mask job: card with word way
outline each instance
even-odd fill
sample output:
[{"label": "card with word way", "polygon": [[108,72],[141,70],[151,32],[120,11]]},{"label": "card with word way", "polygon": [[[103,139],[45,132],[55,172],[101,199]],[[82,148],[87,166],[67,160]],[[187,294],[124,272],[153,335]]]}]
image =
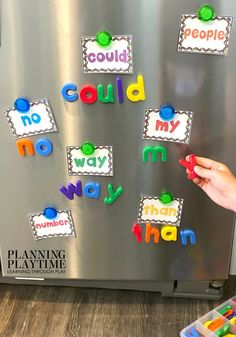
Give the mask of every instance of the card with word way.
[{"label": "card with word way", "polygon": [[122,36],[113,36],[111,46],[104,48],[99,46],[96,41],[95,37],[81,37],[82,49],[83,65],[85,73],[112,73],[133,74],[133,61],[132,40],[132,36],[128,35],[124,35]]},{"label": "card with word way", "polygon": [[80,175],[103,176],[113,176],[113,157],[112,146],[95,146],[95,152],[91,155],[84,155],[82,151],[81,152],[81,147],[68,146],[66,149],[67,151],[67,157],[68,169],[69,175]]},{"label": "card with word way", "polygon": [[219,16],[215,17],[212,21],[204,22],[198,19],[197,15],[186,15],[182,15],[178,46],[178,51],[184,52],[197,53],[211,54],[220,55],[227,55],[229,46],[229,40],[230,32],[232,24],[232,17],[223,17]]},{"label": "card with word way", "polygon": [[44,216],[42,211],[36,213],[28,214],[28,218],[33,234],[34,240],[38,240],[46,238],[59,237],[66,237],[75,236],[74,224],[70,210],[58,210],[56,219],[49,219]]},{"label": "card with word way", "polygon": [[169,121],[164,121],[166,120],[161,119],[160,114],[158,109],[146,109],[145,117],[145,121],[143,135],[143,139],[155,140],[166,141],[181,143],[189,144],[191,132],[193,116],[193,112],[185,111],[176,111],[173,120]]},{"label": "card with word way", "polygon": [[166,224],[176,226],[180,226],[181,217],[183,205],[183,199],[179,198],[175,198],[171,203],[167,204],[163,204],[158,197],[145,196],[141,196],[138,217],[138,222],[140,223],[147,222],[161,224]]},{"label": "card with word way", "polygon": [[39,99],[41,100],[30,101],[30,108],[28,112],[23,112],[16,110],[14,106],[2,110],[4,114],[7,119],[8,123],[13,134],[16,139],[23,138],[29,136],[48,133],[57,132],[57,127],[49,103],[48,99]]}]

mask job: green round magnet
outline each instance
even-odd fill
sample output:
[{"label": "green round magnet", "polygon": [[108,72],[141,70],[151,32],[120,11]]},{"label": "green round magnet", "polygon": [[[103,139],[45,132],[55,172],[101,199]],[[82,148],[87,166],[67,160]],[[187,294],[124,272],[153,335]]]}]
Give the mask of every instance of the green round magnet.
[{"label": "green round magnet", "polygon": [[95,39],[97,43],[100,47],[106,47],[110,46],[110,45],[112,42],[112,36],[109,32],[105,31],[99,31],[96,35]]},{"label": "green round magnet", "polygon": [[215,8],[208,4],[205,4],[200,7],[198,11],[198,19],[202,21],[206,22],[214,20],[215,16]]},{"label": "green round magnet", "polygon": [[168,204],[172,202],[174,198],[173,199],[173,195],[169,192],[165,191],[163,192],[162,192],[159,198],[162,203],[164,204]]},{"label": "green round magnet", "polygon": [[92,155],[95,151],[95,147],[92,143],[86,142],[88,143],[83,143],[85,144],[81,145],[81,149],[80,147],[82,153],[87,156],[88,156]]}]

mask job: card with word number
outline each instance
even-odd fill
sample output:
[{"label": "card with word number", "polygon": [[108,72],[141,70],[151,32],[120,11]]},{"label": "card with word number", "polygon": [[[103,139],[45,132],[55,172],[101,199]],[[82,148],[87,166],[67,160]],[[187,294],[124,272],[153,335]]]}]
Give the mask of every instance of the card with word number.
[{"label": "card with word number", "polygon": [[70,210],[58,210],[57,215],[55,219],[49,219],[44,216],[43,211],[35,213],[28,214],[28,219],[30,223],[33,234],[34,240],[38,240],[46,238],[59,237],[64,237],[75,236],[74,224]]}]

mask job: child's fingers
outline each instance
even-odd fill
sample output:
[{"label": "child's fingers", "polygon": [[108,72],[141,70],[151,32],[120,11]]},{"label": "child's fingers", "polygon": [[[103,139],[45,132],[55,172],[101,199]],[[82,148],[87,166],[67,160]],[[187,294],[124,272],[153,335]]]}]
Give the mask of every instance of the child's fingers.
[{"label": "child's fingers", "polygon": [[213,176],[215,171],[210,169],[204,168],[200,166],[196,166],[194,167],[194,171],[200,178],[211,179],[212,179]]},{"label": "child's fingers", "polygon": [[[215,161],[208,158],[202,157],[197,157],[196,155],[196,161],[197,165],[207,169],[210,169],[215,168],[215,167],[220,165],[221,163]],[[189,162],[190,158],[189,156],[188,156],[186,158]]]},{"label": "child's fingers", "polygon": [[193,179],[193,182],[200,187],[204,187],[202,186],[205,184],[205,180],[200,178],[201,177],[195,177],[197,178]]}]

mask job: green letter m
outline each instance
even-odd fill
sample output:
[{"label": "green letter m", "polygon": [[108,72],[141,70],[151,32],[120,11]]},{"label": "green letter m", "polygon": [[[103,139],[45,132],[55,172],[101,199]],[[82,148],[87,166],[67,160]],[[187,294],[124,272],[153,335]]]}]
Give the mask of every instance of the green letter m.
[{"label": "green letter m", "polygon": [[161,146],[157,146],[153,147],[152,146],[148,146],[143,149],[143,162],[148,162],[149,158],[149,153],[151,153],[152,157],[152,162],[157,162],[158,160],[158,153],[162,154],[161,155],[161,159],[164,163],[167,159],[167,152],[165,148]]}]

